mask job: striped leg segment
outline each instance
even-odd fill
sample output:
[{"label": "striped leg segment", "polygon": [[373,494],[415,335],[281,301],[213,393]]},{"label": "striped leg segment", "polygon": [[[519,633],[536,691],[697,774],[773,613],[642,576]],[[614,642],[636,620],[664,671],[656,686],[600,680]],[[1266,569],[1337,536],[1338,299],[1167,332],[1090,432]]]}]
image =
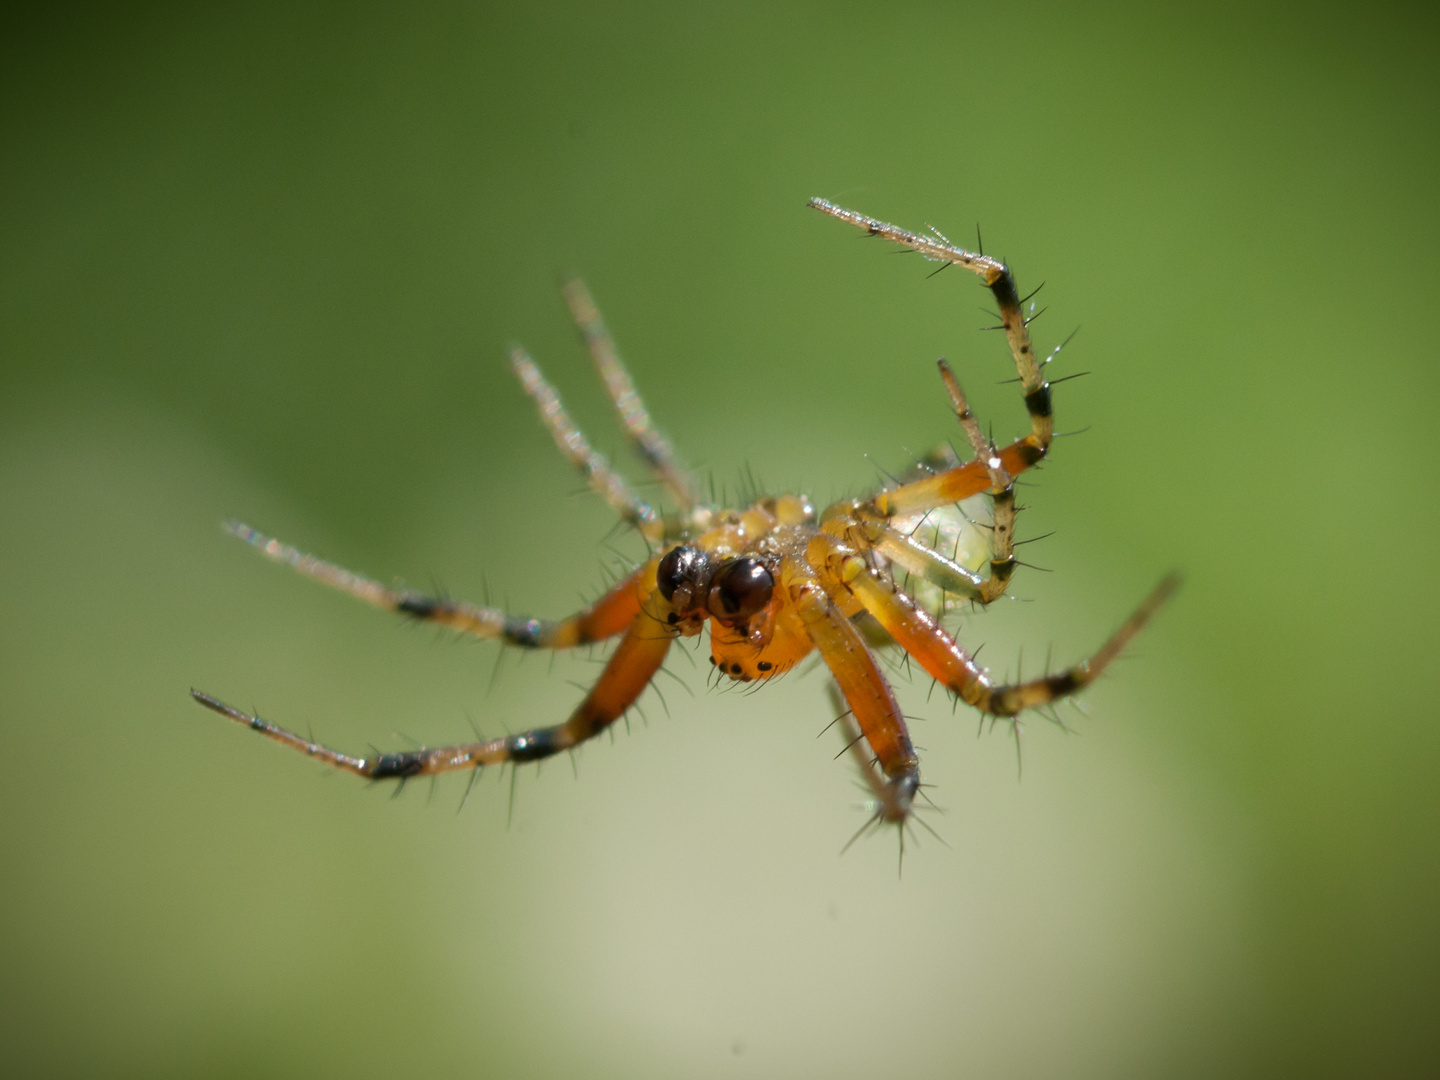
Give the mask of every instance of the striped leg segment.
[{"label": "striped leg segment", "polygon": [[983,433],[953,372],[942,358],[938,366],[957,417],[970,443],[977,462],[983,463],[990,482],[993,505],[990,552],[990,576],[982,582],[976,600],[988,604],[1003,594],[1014,572],[1014,526],[1016,513],[1013,478],[1006,471],[992,443]]},{"label": "striped leg segment", "polygon": [[515,646],[554,649],[574,647],[609,638],[626,630],[640,614],[642,602],[653,587],[657,558],[644,564],[584,611],[556,622],[511,615],[499,609],[425,596],[416,592],[389,588],[262,534],[243,523],[228,522],[225,528],[275,562],[287,565],[304,575],[378,607],[487,639],[498,639]]},{"label": "striped leg segment", "polygon": [[[1001,467],[1012,478],[1043,460],[1053,436],[1050,389],[1035,355],[1014,278],[1003,262],[961,249],[939,236],[923,236],[816,198],[808,204],[817,210],[916,252],[928,260],[961,266],[979,275],[994,297],[1024,392],[1024,399],[1031,421],[1031,433],[998,453]],[[926,511],[978,493],[993,486],[985,463],[973,461],[942,474],[899,487],[876,497],[872,504],[879,514],[886,517]]]},{"label": "striped leg segment", "polygon": [[988,699],[981,706],[982,710],[995,715],[1012,716],[1025,709],[1036,707],[1073,694],[1096,679],[1146,625],[1179,587],[1182,578],[1173,571],[1160,581],[1151,592],[1091,658],[1059,673],[1021,683],[990,688]]},{"label": "striped leg segment", "polygon": [[919,783],[919,762],[894,694],[854,625],[835,607],[822,583],[820,574],[799,556],[787,556],[780,565],[781,582],[813,642],[817,646],[885,778],[883,785],[873,785],[877,795],[877,817],[886,822],[902,823],[909,814]]},{"label": "striped leg segment", "polygon": [[837,544],[829,560],[848,591],[865,611],[872,615],[907,653],[914,657],[929,674],[966,703],[989,715],[1008,716],[1072,695],[1096,679],[1152,617],[1178,587],[1179,577],[1173,574],[1163,579],[1130,617],[1091,658],[1061,672],[1018,684],[997,686],[932,616],[871,572],[857,556],[848,555]]},{"label": "striped leg segment", "polygon": [[680,461],[671,441],[654,426],[597,307],[583,282],[573,278],[563,286],[563,294],[631,442],[653,475],[685,513],[698,502],[694,481]]},{"label": "striped leg segment", "polygon": [[558,394],[525,351],[517,347],[510,354],[512,368],[529,395],[536,404],[559,449],[583,475],[592,489],[625,521],[633,526],[652,544],[663,540],[665,529],[664,522],[654,509],[638,498],[602,454],[594,449],[563,407]]},{"label": "striped leg segment", "polygon": [[[985,492],[993,486],[985,462],[972,460],[947,471],[899,486],[876,495],[870,505],[876,514],[885,518],[921,513]],[[1043,461],[1045,454],[1036,448],[1029,436],[995,452],[1001,467],[1012,479]]]},{"label": "striped leg segment", "polygon": [[236,709],[203,692],[192,690],[192,697],[201,704],[272,739],[337,768],[372,779],[406,778],[509,762],[516,764],[539,760],[574,747],[606,729],[634,703],[661,666],[672,639],[653,619],[642,616],[634,620],[593,688],[565,723],[499,738],[449,746],[356,757],[325,747],[262,719]]}]

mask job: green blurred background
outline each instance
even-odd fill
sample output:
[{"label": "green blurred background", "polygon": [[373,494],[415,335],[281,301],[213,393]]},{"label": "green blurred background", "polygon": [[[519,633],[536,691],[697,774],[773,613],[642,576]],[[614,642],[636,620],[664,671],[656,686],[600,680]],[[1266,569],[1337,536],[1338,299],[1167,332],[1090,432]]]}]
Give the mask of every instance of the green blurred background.
[{"label": "green blurred background", "polygon": [[[1440,948],[1440,732],[1427,671],[1436,640],[1436,356],[1437,21],[1418,6],[1175,7],[660,5],[609,10],[427,4],[398,12],[341,4],[230,9],[73,7],[7,18],[0,44],[0,715],[10,767],[0,791],[0,1056],[15,1075],[790,1077],[1436,1075]],[[947,354],[1000,438],[1025,424],[1001,340],[978,332],[989,297],[967,274],[937,276],[803,206],[812,194],[968,242],[976,227],[1051,309],[1034,330],[1042,349],[1083,328],[1054,371],[1094,373],[1056,390],[1062,441],[1025,500],[1029,560],[1012,603],[960,627],[999,672],[1091,650],[1169,566],[1187,572],[1185,591],[1072,718],[1078,737],[1032,722],[1018,781],[1013,744],[901,680],[950,848],[922,842],[897,880],[892,836],[837,851],[863,818],[817,674],[745,698],[711,691],[683,659],[631,732],[521,778],[507,829],[508,784],[487,775],[460,815],[461,778],[390,794],[329,773],[199,710],[185,695],[192,684],[349,749],[451,739],[563,717],[597,658],[522,659],[401,624],[269,566],[218,529],[232,515],[372,575],[559,614],[596,589],[607,564],[638,554],[556,456],[502,360],[509,340],[529,346],[598,443],[634,470],[554,287],[565,270],[584,272],[658,418],[706,474],[734,490],[748,462],[771,489],[856,494],[955,430],[932,361]]]}]

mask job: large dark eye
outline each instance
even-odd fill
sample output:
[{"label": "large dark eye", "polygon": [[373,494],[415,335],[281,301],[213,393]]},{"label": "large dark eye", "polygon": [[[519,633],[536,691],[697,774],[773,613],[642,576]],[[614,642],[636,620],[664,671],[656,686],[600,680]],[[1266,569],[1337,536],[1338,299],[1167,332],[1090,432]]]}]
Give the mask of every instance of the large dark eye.
[{"label": "large dark eye", "polygon": [[703,563],[703,554],[693,547],[680,546],[673,549],[662,558],[657,568],[657,585],[660,592],[667,601],[673,599],[675,591],[683,584],[694,582],[698,571]]},{"label": "large dark eye", "polygon": [[734,619],[748,618],[763,609],[771,600],[774,582],[771,573],[756,559],[739,559],[719,570],[712,583],[709,596],[710,610],[716,617]]}]

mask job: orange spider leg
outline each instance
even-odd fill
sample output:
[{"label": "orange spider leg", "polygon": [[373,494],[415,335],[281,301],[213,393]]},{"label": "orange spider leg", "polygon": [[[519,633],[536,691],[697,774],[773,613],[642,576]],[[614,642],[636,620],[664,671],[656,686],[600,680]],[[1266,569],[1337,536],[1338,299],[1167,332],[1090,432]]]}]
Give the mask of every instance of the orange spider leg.
[{"label": "orange spider leg", "polygon": [[[929,260],[962,266],[981,276],[996,301],[1005,333],[1020,379],[1032,429],[1030,434],[997,453],[998,467],[1012,479],[1044,459],[1053,436],[1050,387],[1036,359],[1015,280],[1007,267],[997,260],[956,247],[942,236],[923,236],[816,198],[808,205],[831,216],[910,249]],[[881,518],[923,512],[992,489],[994,467],[978,459],[941,474],[895,488],[876,497],[870,505]]]},{"label": "orange spider leg", "polygon": [[873,751],[886,782],[878,787],[877,816],[883,821],[899,823],[906,819],[919,786],[919,762],[894,694],[856,628],[831,600],[818,572],[802,557],[791,555],[781,561],[780,578],[786,601],[794,608],[825,661],[860,730]]},{"label": "orange spider leg", "polygon": [[560,649],[591,643],[619,634],[634,622],[653,583],[658,558],[650,560],[613,587],[590,607],[563,620],[549,621],[511,615],[499,609],[431,597],[415,592],[390,588],[262,534],[243,523],[228,522],[225,528],[272,560],[289,566],[304,575],[375,606],[488,639],[498,639],[515,646]]},{"label": "orange spider leg", "polygon": [[688,513],[698,502],[693,479],[682,465],[671,441],[654,426],[597,307],[583,282],[577,278],[569,281],[562,287],[563,294],[625,429],[638,453],[652,473],[677,503],[683,513]]},{"label": "orange spider leg", "polygon": [[823,562],[831,576],[934,678],[968,704],[986,714],[1012,717],[1025,710],[1071,695],[1095,680],[1172,594],[1180,582],[1176,574],[1167,575],[1094,656],[1064,671],[1014,685],[995,685],[989,677],[932,616],[871,571],[864,559],[830,536],[821,536],[810,542],[811,562]]},{"label": "orange spider leg", "polygon": [[502,738],[394,753],[379,753],[369,757],[353,757],[311,741],[267,721],[234,708],[199,690],[190,691],[197,702],[274,740],[342,770],[373,779],[406,778],[509,762],[515,764],[536,761],[574,747],[607,728],[633,704],[659,669],[673,638],[664,621],[671,608],[662,599],[651,593],[646,610],[634,618],[596,684],[563,725],[533,729]]},{"label": "orange spider leg", "polygon": [[[947,471],[890,489],[875,496],[869,505],[878,516],[887,518],[925,512],[988,491],[992,485],[986,462],[972,460]],[[1038,464],[1046,455],[1031,443],[1032,435],[995,452],[1001,467],[1012,479]]]}]

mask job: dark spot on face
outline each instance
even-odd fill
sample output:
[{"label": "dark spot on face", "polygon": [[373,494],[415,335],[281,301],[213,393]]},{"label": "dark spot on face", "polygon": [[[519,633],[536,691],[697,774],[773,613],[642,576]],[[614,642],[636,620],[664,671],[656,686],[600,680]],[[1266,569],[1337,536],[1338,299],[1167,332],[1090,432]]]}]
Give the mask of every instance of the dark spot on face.
[{"label": "dark spot on face", "polygon": [[740,675],[742,672],[742,666],[738,663],[734,663],[731,668],[731,673],[735,675]]},{"label": "dark spot on face", "polygon": [[708,659],[713,667],[717,662],[712,654]]},{"label": "dark spot on face", "polygon": [[676,625],[679,621],[679,615],[672,611],[667,617],[667,623],[671,625]]},{"label": "dark spot on face", "polygon": [[759,671],[770,671],[773,667],[773,663],[766,661],[760,661],[756,664]]}]

